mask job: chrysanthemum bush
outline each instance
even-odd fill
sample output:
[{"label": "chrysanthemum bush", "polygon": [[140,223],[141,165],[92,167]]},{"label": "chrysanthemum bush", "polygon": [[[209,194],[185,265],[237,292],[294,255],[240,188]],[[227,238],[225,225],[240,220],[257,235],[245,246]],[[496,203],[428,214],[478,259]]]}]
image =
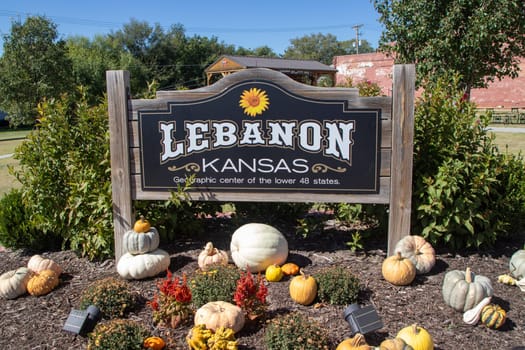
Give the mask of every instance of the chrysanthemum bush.
[{"label": "chrysanthemum bush", "polygon": [[127,319],[115,319],[111,321],[99,323],[89,335],[87,349],[90,350],[142,350],[144,341],[150,334],[149,330],[143,325],[135,321]]},{"label": "chrysanthemum bush", "polygon": [[174,328],[188,321],[193,314],[192,303],[191,305],[192,297],[191,291],[187,284],[187,278],[184,273],[181,278],[175,277],[168,269],[166,278],[157,284],[158,292],[154,295],[153,299],[149,304],[153,311],[153,318],[156,323],[163,324]]},{"label": "chrysanthemum bush", "polygon": [[113,277],[108,277],[96,281],[90,284],[82,293],[80,301],[80,308],[85,309],[90,305],[97,306],[100,310],[103,317],[108,319],[111,318],[123,317],[136,306],[136,298],[128,283]]},{"label": "chrysanthemum bush", "polygon": [[354,303],[357,301],[359,290],[359,280],[349,269],[338,266],[333,266],[322,270],[315,274],[314,277],[318,284],[318,297],[320,301],[336,305],[345,305]]},{"label": "chrysanthemum bush", "polygon": [[237,282],[240,276],[240,271],[234,266],[229,265],[227,266],[218,266],[206,272],[197,271],[191,276],[190,287],[192,295],[192,300],[193,304],[196,309],[211,301],[224,301],[233,303],[233,297],[237,286]]},{"label": "chrysanthemum bush", "polygon": [[292,349],[315,350],[326,350],[330,348],[330,343],[327,331],[324,329],[314,320],[297,312],[278,316],[268,321],[265,333],[265,339],[266,349],[271,350]]}]

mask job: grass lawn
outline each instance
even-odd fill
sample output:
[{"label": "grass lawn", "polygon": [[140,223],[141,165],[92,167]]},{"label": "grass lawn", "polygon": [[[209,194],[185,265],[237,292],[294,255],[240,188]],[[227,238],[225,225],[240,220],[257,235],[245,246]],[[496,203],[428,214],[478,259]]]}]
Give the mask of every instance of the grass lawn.
[{"label": "grass lawn", "polygon": [[[517,154],[521,152],[525,154],[525,134],[521,133],[500,133],[496,133],[496,143],[502,153],[506,151]],[[16,146],[22,142],[24,137],[31,131],[29,130],[0,130],[0,156],[13,153]],[[11,157],[6,158],[0,158],[0,186],[0,197],[11,189],[20,186],[16,179],[8,173],[8,166],[17,166],[17,161]]]},{"label": "grass lawn", "polygon": [[495,141],[498,146],[500,152],[503,153],[508,152],[517,154],[521,151],[525,155],[525,133],[503,133],[495,133],[496,135]]}]

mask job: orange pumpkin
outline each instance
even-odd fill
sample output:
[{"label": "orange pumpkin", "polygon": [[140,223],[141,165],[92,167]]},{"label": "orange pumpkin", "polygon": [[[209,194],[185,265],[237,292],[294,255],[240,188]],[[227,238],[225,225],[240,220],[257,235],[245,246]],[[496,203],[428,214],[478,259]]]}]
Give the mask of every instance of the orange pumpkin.
[{"label": "orange pumpkin", "polygon": [[411,260],[402,256],[400,252],[396,253],[398,254],[385,259],[382,265],[382,274],[385,279],[389,282],[395,285],[400,286],[409,285],[414,279],[416,275],[416,269],[414,265]]},{"label": "orange pumpkin", "polygon": [[136,221],[134,225],[133,230],[138,233],[144,233],[149,231],[151,227],[151,225],[148,220],[147,221],[143,215],[141,215],[139,219],[139,220]]},{"label": "orange pumpkin", "polygon": [[29,294],[35,296],[39,296],[44,295],[52,291],[59,283],[59,279],[58,275],[55,271],[51,270],[44,270],[30,278],[27,285],[27,290]]},{"label": "orange pumpkin", "polygon": [[159,337],[154,336],[150,337],[149,337],[144,340],[143,347],[147,349],[158,350],[162,350],[165,346],[166,345],[163,339]]},{"label": "orange pumpkin", "polygon": [[357,333],[354,337],[345,339],[337,346],[336,350],[373,350],[374,348],[366,343],[365,337],[361,334]]},{"label": "orange pumpkin", "polygon": [[301,276],[296,276],[290,281],[289,290],[291,298],[296,302],[302,305],[308,305],[313,302],[317,295],[317,283],[315,279],[311,276],[305,275],[303,271],[300,270]]},{"label": "orange pumpkin", "polygon": [[287,263],[283,265],[282,264],[281,268],[284,275],[291,276],[296,275],[298,274],[300,269],[298,265],[294,263]]}]

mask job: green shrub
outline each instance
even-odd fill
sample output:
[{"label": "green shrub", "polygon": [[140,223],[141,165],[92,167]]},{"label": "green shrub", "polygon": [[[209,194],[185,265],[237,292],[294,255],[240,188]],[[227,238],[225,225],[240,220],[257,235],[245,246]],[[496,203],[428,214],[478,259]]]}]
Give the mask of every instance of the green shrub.
[{"label": "green shrub", "polygon": [[326,268],[314,274],[314,277],[318,285],[318,290],[317,294],[320,301],[335,305],[346,305],[354,303],[357,301],[359,290],[359,279],[349,270],[339,266]]},{"label": "green shrub", "polygon": [[173,241],[183,235],[189,236],[194,238],[204,232],[204,225],[203,220],[198,220],[197,217],[204,217],[208,214],[214,214],[220,211],[220,204],[213,202],[192,201],[189,197],[187,191],[191,188],[192,182],[194,177],[190,177],[184,185],[178,186],[177,191],[173,191],[169,200],[165,201],[135,201],[134,206],[137,215],[143,215],[149,219],[159,231],[162,240],[168,242]]},{"label": "green shrub", "polygon": [[136,304],[136,299],[134,295],[131,291],[127,282],[112,277],[108,277],[94,282],[87,287],[83,292],[80,299],[80,308],[85,309],[90,305],[97,306],[101,312],[103,318],[114,318],[126,316],[127,312],[134,308]]},{"label": "green shrub", "polygon": [[265,339],[266,349],[271,350],[295,349],[310,350],[329,349],[329,339],[326,330],[322,329],[320,325],[315,321],[299,313],[291,313],[284,315],[280,315],[270,320],[268,324],[264,335]]},{"label": "green shrub", "polygon": [[524,189],[525,171],[522,158],[500,153],[494,143],[494,136],[486,131],[490,116],[476,116],[475,105],[467,100],[458,86],[458,77],[440,78],[435,84],[427,86],[423,96],[416,105],[415,122],[413,188],[413,224],[412,233],[419,233],[435,245],[440,244],[453,248],[490,246],[500,237],[507,235],[508,231],[524,213],[525,193]]},{"label": "green shrub", "polygon": [[237,286],[237,282],[241,275],[239,270],[235,267],[231,265],[226,266],[218,266],[215,268],[206,272],[197,271],[192,277],[189,284],[191,291],[193,304],[196,310],[210,301],[224,301],[234,303],[234,296]]},{"label": "green shrub", "polygon": [[87,349],[90,350],[143,350],[143,344],[145,339],[150,336],[150,333],[145,326],[133,320],[121,319],[116,319],[106,322],[99,323],[89,335]]},{"label": "green shrub", "polygon": [[43,101],[38,108],[39,115],[37,127],[28,135],[27,139],[15,150],[15,158],[19,160],[19,169],[13,172],[22,185],[23,200],[32,225],[46,234],[52,233],[62,238],[64,246],[78,251],[91,259],[112,256],[113,246],[112,207],[110,173],[108,120],[106,102],[94,107],[89,107],[84,95],[80,100],[64,97],[59,100]]},{"label": "green shrub", "polygon": [[61,238],[49,233],[42,232],[35,227],[29,219],[30,216],[23,202],[22,193],[20,190],[14,189],[4,195],[0,200],[0,242],[3,246],[16,249],[27,248],[39,250],[60,248]]}]

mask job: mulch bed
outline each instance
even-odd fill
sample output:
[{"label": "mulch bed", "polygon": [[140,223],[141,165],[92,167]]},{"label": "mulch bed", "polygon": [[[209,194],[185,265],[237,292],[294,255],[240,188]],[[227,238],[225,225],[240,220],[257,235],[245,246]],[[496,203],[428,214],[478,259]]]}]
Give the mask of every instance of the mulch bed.
[{"label": "mulch bed", "polygon": [[[365,250],[353,254],[344,243],[350,238],[348,231],[338,229],[326,231],[321,235],[305,239],[296,236],[292,228],[285,229],[278,227],[287,236],[290,251],[289,260],[304,266],[306,271],[312,273],[331,265],[348,266],[360,280],[359,303],[363,305],[373,304],[385,325],[381,330],[365,335],[369,344],[377,346],[384,339],[394,337],[400,329],[410,324],[417,323],[427,329],[433,337],[436,349],[525,349],[525,295],[518,287],[504,285],[497,282],[497,276],[507,272],[509,259],[513,252],[523,247],[523,242],[499,242],[498,247],[488,252],[466,252],[458,255],[438,250],[436,266],[430,273],[420,276],[408,287],[395,287],[381,277],[381,264],[386,256],[386,237],[367,238]],[[14,300],[0,300],[0,345],[2,349],[86,349],[87,338],[63,331],[62,328],[71,310],[78,309],[81,292],[92,282],[110,276],[118,277],[113,259],[93,263],[71,251],[39,252],[61,264],[64,270],[59,287],[48,295],[40,297],[22,296]],[[449,270],[465,268],[471,266],[473,272],[487,276],[492,280],[494,289],[493,301],[501,305],[507,311],[508,319],[500,330],[491,330],[480,324],[473,327],[462,322],[462,314],[444,304],[441,292],[441,286],[444,275]],[[269,284],[269,318],[279,313],[297,311],[315,319],[329,333],[333,348],[341,341],[350,335],[350,328],[342,316],[345,306],[322,305],[302,306],[291,301],[288,292],[288,280]],[[171,254],[170,270],[176,275],[191,274],[198,269],[196,258],[206,242],[211,239],[219,249],[229,250],[229,239],[235,228],[226,219],[212,219],[213,223],[206,236],[193,238],[183,237],[169,245],[160,246]],[[171,349],[187,349],[184,338],[191,326],[182,326],[174,330],[157,327],[153,324],[150,307],[146,303],[156,291],[156,283],[165,276],[161,275],[155,278],[130,282],[130,287],[139,295],[140,306],[127,316],[150,327],[153,334],[169,339]],[[265,322],[243,329],[238,335],[240,349],[265,349],[264,338]],[[26,265],[33,252],[6,250],[0,252],[0,273]]]}]

